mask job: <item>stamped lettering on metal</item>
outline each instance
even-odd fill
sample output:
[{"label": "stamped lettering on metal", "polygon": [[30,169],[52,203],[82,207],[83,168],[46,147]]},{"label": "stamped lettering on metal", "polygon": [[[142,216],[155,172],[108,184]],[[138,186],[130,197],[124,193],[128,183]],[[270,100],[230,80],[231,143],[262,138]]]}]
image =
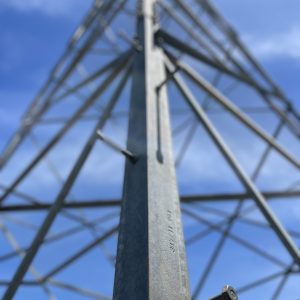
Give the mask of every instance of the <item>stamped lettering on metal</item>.
[{"label": "stamped lettering on metal", "polygon": [[175,253],[176,251],[176,238],[175,231],[173,225],[173,218],[172,213],[169,209],[167,212],[167,218],[169,223],[168,228],[168,237],[169,247],[171,251],[171,252]]}]

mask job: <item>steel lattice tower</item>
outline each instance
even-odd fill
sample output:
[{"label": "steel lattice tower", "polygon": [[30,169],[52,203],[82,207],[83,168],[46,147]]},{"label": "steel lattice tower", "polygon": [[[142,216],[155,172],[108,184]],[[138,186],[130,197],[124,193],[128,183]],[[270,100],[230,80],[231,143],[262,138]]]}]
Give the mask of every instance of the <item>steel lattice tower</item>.
[{"label": "steel lattice tower", "polygon": [[0,255],[0,283],[3,299],[207,299],[217,293],[223,285],[230,284],[236,287],[242,299],[288,299],[292,293],[296,300],[300,292],[299,277],[300,255],[298,246],[300,231],[293,211],[295,200],[299,198],[299,158],[300,116],[290,101],[249,52],[233,29],[208,0],[95,0],[94,4],[72,37],[65,52],[25,114],[20,127],[3,151],[1,158],[1,207],[0,224],[2,249]]}]

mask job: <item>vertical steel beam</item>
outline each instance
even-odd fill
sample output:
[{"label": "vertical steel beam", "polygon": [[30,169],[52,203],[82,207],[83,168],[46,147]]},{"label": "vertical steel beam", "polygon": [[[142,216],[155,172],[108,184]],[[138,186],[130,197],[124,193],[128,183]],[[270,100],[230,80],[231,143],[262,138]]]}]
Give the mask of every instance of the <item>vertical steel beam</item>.
[{"label": "vertical steel beam", "polygon": [[163,61],[163,52],[154,45],[154,27],[156,27],[154,10],[155,0],[145,0],[139,2],[137,14],[137,37],[143,49],[136,54],[133,73],[132,92],[128,137],[128,150],[137,155],[137,161],[133,162],[129,160],[126,162],[118,246],[113,300],[142,299],[148,299],[155,300],[160,299],[169,300],[178,299],[183,300],[190,299],[188,279],[179,206],[179,198],[176,183],[175,170],[172,149],[171,135],[166,87],[161,85],[166,77]]}]

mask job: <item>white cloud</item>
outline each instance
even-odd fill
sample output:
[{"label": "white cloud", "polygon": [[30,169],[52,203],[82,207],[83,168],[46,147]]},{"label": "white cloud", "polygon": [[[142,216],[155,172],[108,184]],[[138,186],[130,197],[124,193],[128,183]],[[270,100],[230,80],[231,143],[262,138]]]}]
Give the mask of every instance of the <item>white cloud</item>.
[{"label": "white cloud", "polygon": [[288,57],[296,59],[300,58],[300,26],[295,26],[290,28],[290,30],[286,32],[277,33],[266,37],[258,37],[249,35],[244,38],[252,51],[256,56],[266,59],[277,57]]},{"label": "white cloud", "polygon": [[24,12],[35,11],[50,15],[69,15],[74,12],[78,10],[87,4],[86,1],[66,0],[8,0],[10,1],[4,0],[0,0],[0,5],[4,7],[8,7],[20,11]]}]

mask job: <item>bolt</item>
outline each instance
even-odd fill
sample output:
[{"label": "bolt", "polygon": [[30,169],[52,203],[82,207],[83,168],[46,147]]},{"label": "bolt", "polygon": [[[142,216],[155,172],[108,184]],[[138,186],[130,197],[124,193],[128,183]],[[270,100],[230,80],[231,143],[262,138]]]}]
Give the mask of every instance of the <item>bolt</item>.
[{"label": "bolt", "polygon": [[238,300],[238,296],[236,292],[233,287],[232,287],[228,285],[227,285],[223,288],[223,292],[227,293],[227,294],[230,298],[230,300]]},{"label": "bolt", "polygon": [[164,43],[164,39],[161,37],[160,36],[157,40],[157,42],[160,46],[161,45]]}]

